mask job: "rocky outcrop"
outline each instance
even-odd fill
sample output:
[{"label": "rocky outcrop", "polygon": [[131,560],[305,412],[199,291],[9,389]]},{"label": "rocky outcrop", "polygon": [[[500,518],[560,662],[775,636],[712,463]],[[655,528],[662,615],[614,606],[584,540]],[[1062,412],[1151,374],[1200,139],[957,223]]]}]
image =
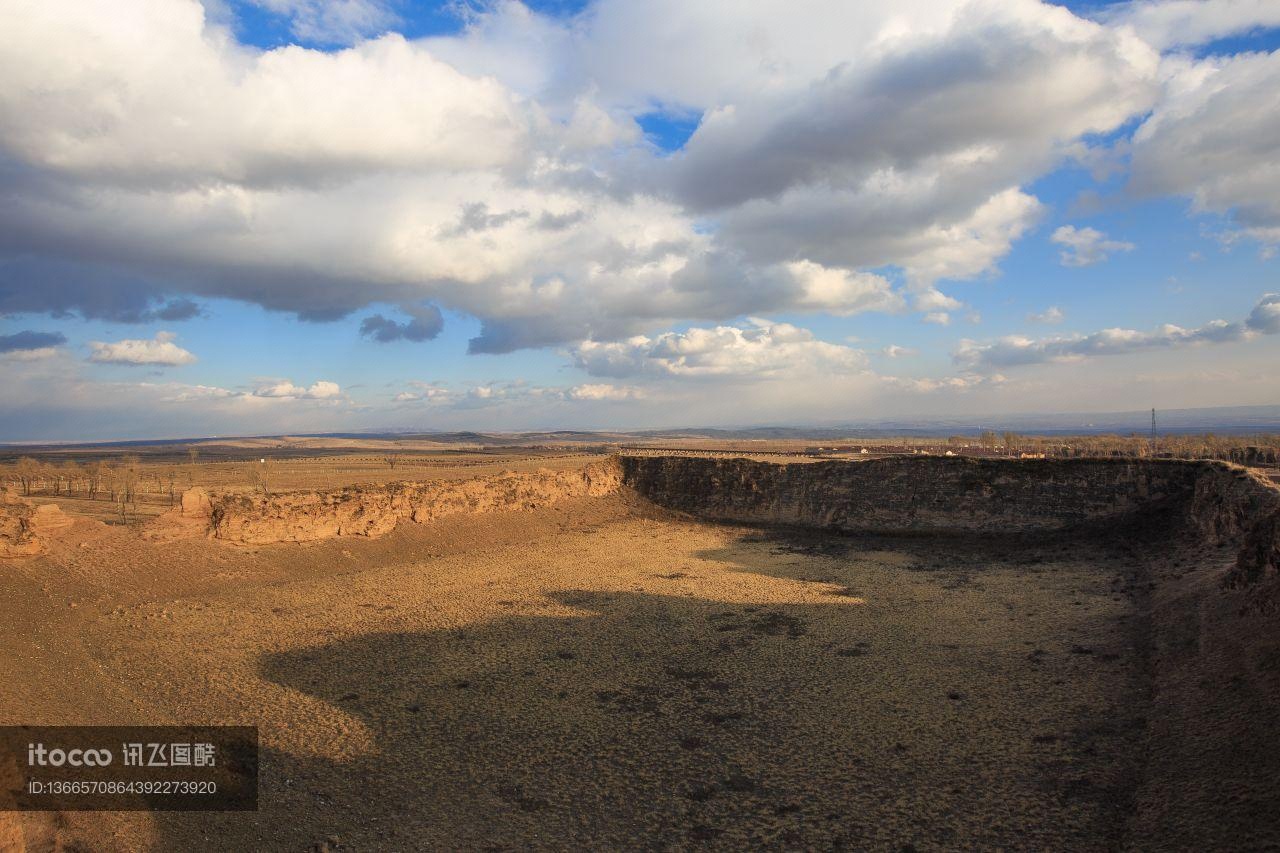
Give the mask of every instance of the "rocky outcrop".
[{"label": "rocky outcrop", "polygon": [[1190,513],[1191,520],[1204,532],[1224,542],[1240,542],[1240,548],[1234,567],[1222,580],[1224,588],[1247,591],[1241,611],[1269,615],[1280,613],[1280,491],[1261,477],[1237,475],[1228,481],[1221,477],[1205,477],[1198,485]]},{"label": "rocky outcrop", "polygon": [[39,555],[45,552],[47,535],[71,525],[72,520],[63,513],[57,505],[49,504],[36,507],[7,493],[0,497],[0,557],[22,557]]},{"label": "rocky outcrop", "polygon": [[270,496],[238,494],[184,495],[182,512],[200,512],[208,504],[208,531],[214,538],[244,544],[312,541],[337,536],[378,536],[390,532],[402,521],[427,522],[444,516],[530,509],[570,498],[606,495],[617,491],[621,485],[621,470],[614,459],[575,470],[510,473],[464,481],[405,482],[376,486],[354,486],[330,492],[290,492]]},{"label": "rocky outcrop", "polygon": [[1200,463],[1192,495],[1187,507],[1188,519],[1202,534],[1221,540],[1246,533],[1265,517],[1280,508],[1280,491],[1268,480],[1250,470],[1223,463]]},{"label": "rocky outcrop", "polygon": [[31,506],[18,501],[4,500],[0,503],[0,557],[13,557],[32,556],[43,552],[44,548],[42,544],[30,529],[30,518],[33,513]]}]

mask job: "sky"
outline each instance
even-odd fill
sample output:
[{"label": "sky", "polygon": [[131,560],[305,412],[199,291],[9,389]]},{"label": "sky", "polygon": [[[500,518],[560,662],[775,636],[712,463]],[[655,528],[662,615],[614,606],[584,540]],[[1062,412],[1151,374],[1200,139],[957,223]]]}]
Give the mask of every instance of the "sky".
[{"label": "sky", "polygon": [[1280,404],[1280,0],[1163,0],[1058,4],[1024,0],[575,0],[415,3],[404,0],[0,0],[6,33],[0,44],[0,441],[60,441],[373,430],[627,429],[687,426],[834,425],[884,419]]}]

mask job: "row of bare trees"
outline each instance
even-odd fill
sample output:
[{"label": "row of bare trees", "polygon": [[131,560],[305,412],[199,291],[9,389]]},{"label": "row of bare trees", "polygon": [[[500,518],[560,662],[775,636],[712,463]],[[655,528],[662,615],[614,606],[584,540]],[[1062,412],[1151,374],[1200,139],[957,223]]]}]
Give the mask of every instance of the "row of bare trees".
[{"label": "row of bare trees", "polygon": [[1210,433],[1190,435],[1160,435],[1153,440],[1149,435],[1132,434],[1127,436],[1108,434],[1048,437],[1005,432],[985,431],[978,436],[951,436],[946,439],[915,439],[868,441],[867,445],[884,447],[899,442],[907,448],[928,452],[980,452],[984,455],[1019,456],[1043,456],[1047,458],[1076,458],[1080,457],[1218,459],[1249,465],[1280,465],[1280,435],[1270,434],[1239,436],[1221,436]]},{"label": "row of bare trees", "polygon": [[1280,466],[1280,434],[1264,434],[1221,436],[1210,433],[1150,436],[1143,434],[1098,434],[1057,436],[1027,435],[1009,431],[999,432],[988,430],[976,435],[954,435],[947,437],[892,437],[845,440],[832,445],[805,448],[822,452],[839,452],[914,453],[1025,458],[1149,458],[1216,459],[1263,468]]},{"label": "row of bare trees", "polygon": [[5,470],[0,468],[0,481],[6,488],[16,488],[23,496],[44,495],[107,501],[113,503],[124,521],[131,511],[136,514],[139,498],[144,493],[164,495],[171,506],[177,502],[180,481],[191,486],[194,476],[190,469],[182,473],[177,465],[143,467],[137,454],[126,454],[114,459],[82,463],[74,460],[45,461],[23,456]]}]

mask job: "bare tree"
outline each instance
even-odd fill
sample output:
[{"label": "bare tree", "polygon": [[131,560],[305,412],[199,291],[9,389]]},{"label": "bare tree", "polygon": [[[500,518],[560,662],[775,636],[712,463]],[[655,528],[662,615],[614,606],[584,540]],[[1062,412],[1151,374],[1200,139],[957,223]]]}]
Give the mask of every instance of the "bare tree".
[{"label": "bare tree", "polygon": [[33,458],[24,456],[18,459],[15,468],[15,473],[19,481],[24,495],[31,495],[36,481],[41,472],[41,465]]},{"label": "bare tree", "polygon": [[187,455],[189,466],[186,470],[187,487],[191,489],[195,485],[194,481],[200,452],[198,448],[190,446],[187,450]]},{"label": "bare tree", "polygon": [[132,510],[136,515],[137,507],[137,495],[141,473],[141,465],[140,458],[135,454],[127,454],[121,457],[120,465],[114,469],[115,497],[122,522],[129,522],[128,512]]},{"label": "bare tree", "polygon": [[989,452],[993,451],[997,446],[999,441],[998,436],[994,431],[988,430],[983,430],[980,436],[980,443],[983,449]]},{"label": "bare tree", "polygon": [[83,479],[84,472],[80,464],[73,460],[68,460],[63,463],[61,472],[66,484],[66,491],[69,498],[72,494],[76,483]]},{"label": "bare tree", "polygon": [[95,499],[97,493],[106,488],[109,494],[109,500],[115,500],[113,467],[109,461],[101,460],[91,467],[89,480],[90,494],[90,500]]},{"label": "bare tree", "polygon": [[114,493],[119,514],[122,522],[127,522],[129,506],[135,503],[135,495],[137,487],[137,478],[136,457],[125,456],[121,458],[121,464],[114,469]]},{"label": "bare tree", "polygon": [[272,472],[268,469],[268,464],[264,458],[259,463],[250,465],[249,472],[249,480],[255,489],[260,490],[265,497],[270,497],[271,489]]},{"label": "bare tree", "polygon": [[1017,447],[1019,437],[1017,434],[1011,431],[1004,431],[1003,438],[1005,449],[1007,455],[1014,455],[1016,450],[1020,448]]},{"label": "bare tree", "polygon": [[384,462],[392,471],[400,461],[400,454],[387,454],[382,457]]}]

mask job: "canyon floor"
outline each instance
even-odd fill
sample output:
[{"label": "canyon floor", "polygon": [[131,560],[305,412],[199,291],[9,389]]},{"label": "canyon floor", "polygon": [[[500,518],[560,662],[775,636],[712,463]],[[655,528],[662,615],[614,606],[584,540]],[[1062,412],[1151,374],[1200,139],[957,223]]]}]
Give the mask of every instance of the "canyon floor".
[{"label": "canyon floor", "polygon": [[1149,749],[1148,600],[1158,585],[1196,583],[1219,554],[1201,554],[1198,573],[1175,557],[1153,562],[1146,543],[1120,533],[1019,536],[841,536],[698,523],[662,510],[625,491],[608,497],[570,500],[536,510],[402,525],[388,536],[243,548],[198,537],[149,542],[129,528],[81,520],[51,538],[49,553],[0,567],[0,723],[222,723],[260,726],[262,750],[260,809],[257,813],[87,813],[0,815],[0,848],[73,850],[942,849],[961,847],[1083,850],[1143,845],[1134,799]]}]

